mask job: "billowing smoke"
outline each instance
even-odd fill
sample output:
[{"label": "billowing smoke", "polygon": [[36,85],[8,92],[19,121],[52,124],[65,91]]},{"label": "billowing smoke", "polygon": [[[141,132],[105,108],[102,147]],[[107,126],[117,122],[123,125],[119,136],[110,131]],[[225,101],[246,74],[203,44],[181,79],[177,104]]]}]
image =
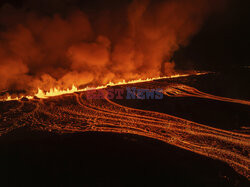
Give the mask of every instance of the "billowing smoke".
[{"label": "billowing smoke", "polygon": [[[174,62],[170,61],[173,54],[179,47],[187,45],[192,36],[198,32],[201,27],[204,20],[210,13],[214,11],[218,4],[217,0],[162,0],[158,1],[142,0],[135,0],[130,2],[124,3],[121,7],[106,9],[108,8],[99,8],[94,11],[85,11],[80,6],[58,11],[53,12],[49,9],[47,14],[36,8],[28,8],[32,1],[28,1],[21,6],[15,6],[8,4],[3,4],[0,11],[0,90],[24,90],[27,92],[35,92],[38,87],[45,90],[54,87],[67,88],[73,85],[80,86],[95,84],[101,85],[111,81],[116,81],[152,77],[174,73]],[[50,1],[55,6],[59,1]]]}]

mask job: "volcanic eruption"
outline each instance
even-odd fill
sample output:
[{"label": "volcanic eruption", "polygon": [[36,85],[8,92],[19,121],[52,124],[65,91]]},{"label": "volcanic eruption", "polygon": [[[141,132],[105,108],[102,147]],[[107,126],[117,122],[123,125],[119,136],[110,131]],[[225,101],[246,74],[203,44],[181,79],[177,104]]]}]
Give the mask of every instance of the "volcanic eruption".
[{"label": "volcanic eruption", "polygon": [[69,6],[66,12],[53,12],[53,8],[49,13],[39,7],[28,8],[32,7],[32,3],[24,3],[23,7],[14,7],[9,4],[3,4],[1,8],[1,29],[0,36],[1,46],[0,51],[1,65],[1,70],[0,90],[17,90],[21,91],[22,95],[34,95],[38,89],[48,91],[52,88],[63,89],[72,88],[72,85],[85,87],[89,85],[96,86],[104,85],[111,82],[129,81],[139,79],[144,79],[176,74],[175,65],[174,61],[171,59],[174,52],[181,46],[187,45],[191,37],[198,32],[205,18],[211,13],[219,9],[221,3],[214,1],[202,0],[162,1],[136,0],[129,3],[121,2],[116,9],[108,9],[104,8],[94,12],[86,10],[82,10],[74,6]]},{"label": "volcanic eruption", "polygon": [[[209,16],[222,11],[225,7],[225,1],[207,0],[131,0],[94,2],[70,1],[39,1],[23,0],[20,4],[10,3],[2,3],[0,9],[0,84],[1,96],[0,107],[0,138],[10,137],[21,129],[28,131],[47,133],[51,135],[83,134],[87,132],[102,133],[115,133],[121,135],[128,134],[157,140],[186,151],[222,162],[234,169],[232,176],[236,176],[234,180],[241,184],[249,179],[249,129],[245,123],[249,123],[249,109],[250,101],[242,94],[247,87],[238,92],[228,93],[226,89],[215,89],[217,85],[233,85],[233,82],[227,83],[223,73],[200,71],[196,69],[181,70],[177,68],[174,58],[176,51],[187,46],[193,37],[198,33]],[[136,90],[134,97],[122,97],[130,91]],[[97,92],[98,97],[88,97],[91,91]],[[156,99],[150,94],[155,91],[161,96]],[[119,97],[109,97],[110,89],[113,95],[118,94]],[[223,180],[228,179],[223,175]]]}]

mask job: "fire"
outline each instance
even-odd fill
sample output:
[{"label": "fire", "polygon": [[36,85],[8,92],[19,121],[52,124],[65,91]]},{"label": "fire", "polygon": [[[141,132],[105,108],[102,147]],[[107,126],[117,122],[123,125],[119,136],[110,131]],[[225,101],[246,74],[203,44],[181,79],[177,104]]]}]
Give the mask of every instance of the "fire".
[{"label": "fire", "polygon": [[39,98],[46,98],[56,96],[67,94],[73,93],[78,91],[78,89],[73,85],[71,89],[63,90],[62,90],[55,88],[51,88],[49,92],[45,92],[43,91],[39,88],[38,87],[38,91],[36,95],[35,96]]},{"label": "fire", "polygon": [[83,89],[78,89],[74,84],[70,90],[69,88],[65,90],[57,88],[51,88],[48,92],[44,91],[39,88],[38,89],[37,93],[33,96],[24,96],[12,98],[13,97],[9,96],[5,99],[1,99],[0,101],[7,101],[18,100],[24,98],[24,97],[28,99],[34,99],[34,97],[45,99],[51,97],[53,97],[67,94],[71,94],[77,92],[82,92],[90,90],[100,89],[104,89],[108,87],[123,85],[140,83],[144,82],[148,82],[163,79],[176,78],[181,77],[185,77],[193,75],[203,75],[208,73],[195,73],[193,74],[178,74],[170,76],[159,77],[143,79],[134,80],[128,81],[124,80],[116,83],[112,82],[110,82],[107,84],[102,86],[94,87],[87,87]]}]

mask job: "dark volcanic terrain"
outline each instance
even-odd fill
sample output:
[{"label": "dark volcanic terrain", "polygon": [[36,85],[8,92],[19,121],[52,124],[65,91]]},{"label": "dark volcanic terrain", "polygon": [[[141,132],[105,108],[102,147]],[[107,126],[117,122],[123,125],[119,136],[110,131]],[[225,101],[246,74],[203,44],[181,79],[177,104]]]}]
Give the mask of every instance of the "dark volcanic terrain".
[{"label": "dark volcanic terrain", "polygon": [[45,99],[40,99],[4,102],[0,102],[0,135],[1,183],[7,186],[155,186],[249,186],[249,120],[250,116],[249,103],[249,90],[247,82],[250,72],[246,71],[235,72],[233,77],[231,73],[220,73],[161,80],[157,81],[116,87],[120,88],[132,87],[143,88],[160,88],[164,90],[164,100],[87,100],[85,93],[78,93]]}]

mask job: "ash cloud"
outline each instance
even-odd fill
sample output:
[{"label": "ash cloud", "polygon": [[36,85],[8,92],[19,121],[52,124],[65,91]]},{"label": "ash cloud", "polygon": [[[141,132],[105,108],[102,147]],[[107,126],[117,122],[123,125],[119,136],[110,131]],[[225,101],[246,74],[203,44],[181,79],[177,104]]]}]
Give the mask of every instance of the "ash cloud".
[{"label": "ash cloud", "polygon": [[173,54],[181,46],[186,46],[194,34],[198,32],[207,16],[220,8],[223,3],[213,0],[167,0],[155,1],[145,0],[123,1],[116,7],[112,1],[104,2],[105,7],[99,6],[95,10],[91,4],[89,9],[82,5],[76,6],[79,1],[70,2],[66,0],[62,1],[53,1],[24,1],[18,6],[6,3],[1,6],[0,13],[0,90],[24,90],[28,93],[36,91],[38,87],[45,90],[52,87],[69,88],[73,83],[77,86],[105,84],[111,81],[116,81],[152,77],[174,73],[174,64],[171,60]]}]

